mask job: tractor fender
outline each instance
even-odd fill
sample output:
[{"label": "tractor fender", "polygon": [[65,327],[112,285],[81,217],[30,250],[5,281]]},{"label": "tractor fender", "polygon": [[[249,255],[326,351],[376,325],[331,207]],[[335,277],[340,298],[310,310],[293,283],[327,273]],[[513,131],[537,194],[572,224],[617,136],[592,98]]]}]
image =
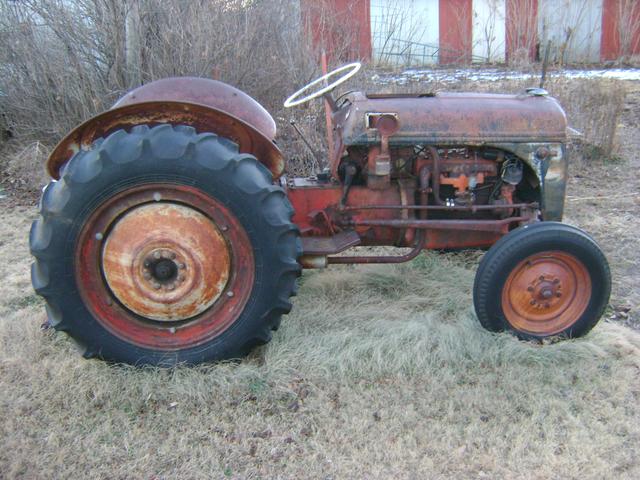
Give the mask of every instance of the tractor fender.
[{"label": "tractor fender", "polygon": [[277,178],[284,172],[284,157],[274,141],[276,127],[272,117],[260,104],[243,92],[222,82],[200,78],[181,77],[161,80],[144,85],[126,94],[110,109],[88,120],[77,127],[58,143],[47,160],[46,169],[51,178],[59,179],[61,167],[80,150],[88,150],[96,139],[106,136],[119,129],[127,130],[137,125],[145,124],[151,126],[164,123],[193,126],[198,132],[211,132],[231,140],[238,144],[240,152],[252,154]]}]

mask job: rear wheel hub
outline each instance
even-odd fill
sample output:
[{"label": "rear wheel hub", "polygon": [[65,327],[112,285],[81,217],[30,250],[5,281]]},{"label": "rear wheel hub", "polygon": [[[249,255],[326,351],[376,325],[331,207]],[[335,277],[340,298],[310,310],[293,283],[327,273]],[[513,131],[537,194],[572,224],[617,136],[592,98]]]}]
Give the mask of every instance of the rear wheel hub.
[{"label": "rear wheel hub", "polygon": [[243,227],[226,206],[190,187],[148,184],[128,190],[103,203],[87,222],[80,236],[76,273],[85,302],[95,313],[95,318],[114,334],[138,345],[169,350],[197,345],[214,338],[228,328],[241,314],[250,295],[254,280],[254,260],[251,244]]}]

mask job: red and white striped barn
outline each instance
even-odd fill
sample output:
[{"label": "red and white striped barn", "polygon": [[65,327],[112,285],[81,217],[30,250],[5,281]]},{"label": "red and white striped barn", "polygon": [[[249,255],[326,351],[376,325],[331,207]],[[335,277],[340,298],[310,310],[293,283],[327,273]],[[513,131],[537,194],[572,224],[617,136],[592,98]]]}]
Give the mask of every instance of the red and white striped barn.
[{"label": "red and white striped barn", "polygon": [[519,59],[536,60],[543,56],[548,43],[552,57],[563,62],[598,62],[640,55],[640,0],[301,0],[301,12],[306,31],[312,35],[314,43],[342,59],[374,59],[383,63],[422,64],[434,63],[503,62]]}]

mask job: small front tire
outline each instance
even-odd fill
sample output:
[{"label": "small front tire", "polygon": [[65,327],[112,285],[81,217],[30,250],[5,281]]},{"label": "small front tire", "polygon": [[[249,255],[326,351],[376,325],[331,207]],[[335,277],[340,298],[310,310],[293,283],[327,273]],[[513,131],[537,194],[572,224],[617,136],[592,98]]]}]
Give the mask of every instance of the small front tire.
[{"label": "small front tire", "polygon": [[578,228],[556,222],[543,222],[518,228],[499,240],[484,256],[476,274],[473,292],[475,311],[482,326],[491,331],[510,331],[523,339],[542,339],[555,336],[570,338],[583,336],[592,329],[601,317],[609,301],[611,286],[610,270],[606,258],[597,244],[591,237]]}]

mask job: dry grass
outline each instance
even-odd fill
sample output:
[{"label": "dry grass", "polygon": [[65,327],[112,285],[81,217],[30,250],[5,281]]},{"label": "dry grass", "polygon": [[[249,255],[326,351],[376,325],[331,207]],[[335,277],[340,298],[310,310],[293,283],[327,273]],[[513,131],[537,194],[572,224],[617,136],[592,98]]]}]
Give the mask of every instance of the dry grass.
[{"label": "dry grass", "polygon": [[82,360],[66,335],[40,330],[44,307],[29,287],[26,235],[34,210],[28,207],[9,211],[4,204],[0,216],[2,299],[0,307],[0,471],[5,478],[498,478],[639,478],[640,466],[635,450],[640,438],[640,334],[611,323],[602,323],[587,338],[540,347],[483,331],[477,324],[471,309],[470,289],[478,254],[424,255],[409,265],[360,268],[345,267],[305,274],[294,312],[285,319],[273,342],[242,363],[173,370],[135,369]]}]

